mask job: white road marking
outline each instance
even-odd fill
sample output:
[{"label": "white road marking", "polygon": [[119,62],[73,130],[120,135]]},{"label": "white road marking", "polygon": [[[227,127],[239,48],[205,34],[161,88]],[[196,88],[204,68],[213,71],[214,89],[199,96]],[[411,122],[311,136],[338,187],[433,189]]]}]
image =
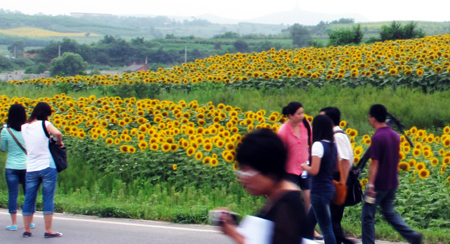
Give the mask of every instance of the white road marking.
[{"label": "white road marking", "polygon": [[[87,222],[94,223],[111,224],[115,225],[134,226],[141,227],[156,228],[163,229],[180,230],[198,232],[221,233],[219,231],[213,230],[196,229],[190,228],[177,227],[165,226],[152,225],[142,224],[129,223],[113,222],[97,220],[78,219],[72,218],[67,218],[54,216],[53,219],[64,220],[72,221]],[[0,214],[9,215],[9,213],[1,212],[0,213]],[[37,215],[33,217],[43,218],[43,216]]]}]

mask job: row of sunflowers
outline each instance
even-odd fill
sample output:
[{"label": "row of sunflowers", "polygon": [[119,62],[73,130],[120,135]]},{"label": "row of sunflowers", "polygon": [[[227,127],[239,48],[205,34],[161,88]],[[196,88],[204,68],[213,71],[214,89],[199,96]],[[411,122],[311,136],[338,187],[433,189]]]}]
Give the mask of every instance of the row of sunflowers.
[{"label": "row of sunflowers", "polygon": [[163,86],[174,85],[190,85],[198,83],[217,83],[231,85],[238,87],[242,86],[259,87],[265,85],[283,86],[287,85],[300,86],[306,86],[310,84],[320,86],[326,81],[334,82],[348,86],[356,86],[370,84],[377,86],[392,85],[405,85],[413,87],[428,87],[426,89],[445,90],[450,88],[446,83],[450,78],[450,33],[445,35],[429,36],[419,39],[378,42],[370,45],[363,44],[359,46],[343,46],[320,48],[303,48],[291,50],[278,50],[272,49],[258,53],[242,53],[218,55],[173,67],[172,69],[164,69],[160,68],[156,71],[146,71],[116,75],[100,75],[30,79],[21,81],[13,80],[9,83],[18,84],[23,84],[27,83],[43,85],[66,83],[74,85],[112,85],[135,84],[158,84]]},{"label": "row of sunflowers", "polygon": [[[11,104],[21,103],[29,115],[37,102],[47,102],[52,106],[53,112],[50,121],[65,134],[65,138],[77,153],[103,170],[121,173],[134,171],[145,172],[147,167],[157,167],[149,173],[155,178],[174,176],[178,174],[186,179],[187,171],[207,171],[216,168],[226,174],[237,169],[238,165],[234,158],[241,139],[247,132],[261,128],[267,128],[276,132],[287,119],[275,111],[268,114],[265,110],[255,111],[243,111],[239,108],[223,104],[199,104],[196,100],[188,102],[182,100],[177,102],[152,99],[143,99],[112,97],[104,97],[98,98],[94,96],[74,98],[62,94],[51,97],[36,99],[0,96],[0,117],[2,123],[6,123],[8,111]],[[440,136],[413,127],[405,132],[413,141],[413,147],[407,142],[405,135],[401,136],[400,168],[402,172],[409,172],[410,182],[431,177],[440,178],[442,183],[450,184],[450,170],[446,168],[450,162],[450,127],[446,126]],[[359,162],[360,158],[371,142],[369,135],[359,135],[355,129],[345,128],[350,137],[355,157],[355,164]],[[341,121],[340,127],[347,127],[347,122]],[[314,117],[306,115],[307,120],[312,121]],[[363,179],[361,183],[365,185],[368,179]],[[157,162],[149,159],[161,158]]]}]

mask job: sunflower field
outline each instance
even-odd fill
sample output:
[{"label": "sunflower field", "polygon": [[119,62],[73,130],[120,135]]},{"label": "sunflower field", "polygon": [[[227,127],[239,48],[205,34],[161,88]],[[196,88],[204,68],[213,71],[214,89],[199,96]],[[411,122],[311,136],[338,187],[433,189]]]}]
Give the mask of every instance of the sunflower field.
[{"label": "sunflower field", "polygon": [[450,88],[450,34],[426,37],[419,39],[378,42],[370,45],[352,46],[343,46],[323,48],[304,48],[292,50],[271,50],[258,53],[247,53],[227,54],[223,56],[216,56],[176,66],[168,70],[160,68],[156,72],[150,71],[110,76],[99,75],[87,76],[62,77],[35,79],[19,81],[15,80],[9,81],[14,84],[32,83],[38,86],[68,83],[72,89],[88,89],[95,88],[100,85],[155,84],[165,89],[169,89],[179,85],[178,89],[189,89],[193,85],[199,83],[217,83],[236,88],[248,87],[252,88],[275,87],[293,87],[304,88],[310,85],[321,87],[326,83],[335,83],[347,87],[355,87],[369,84],[377,87],[392,86],[419,87],[428,92],[439,90],[446,90]]},{"label": "sunflower field", "polygon": [[[0,95],[0,123],[6,123],[9,105],[21,103],[30,114],[36,103],[43,101],[51,104],[53,112],[50,121],[64,133],[63,141],[69,149],[69,169],[60,174],[55,203],[58,211],[105,216],[165,220],[183,223],[206,223],[208,210],[221,206],[226,206],[242,215],[255,213],[263,205],[264,199],[248,195],[236,181],[234,173],[239,165],[234,158],[242,137],[253,129],[266,128],[276,131],[287,120],[273,107],[282,106],[304,94],[314,94],[310,97],[301,96],[312,108],[304,108],[311,114],[324,106],[334,105],[342,108],[344,118],[357,114],[350,122],[342,121],[340,125],[350,137],[356,164],[370,145],[372,131],[360,117],[366,115],[370,102],[387,103],[415,123],[405,133],[413,142],[412,147],[402,134],[399,170],[400,186],[397,193],[396,208],[408,223],[424,232],[428,243],[450,243],[450,237],[441,230],[450,228],[450,165],[450,123],[445,104],[450,86],[450,34],[411,40],[390,41],[368,45],[286,50],[271,50],[259,53],[239,53],[212,57],[172,68],[110,76],[101,75],[31,79],[0,84],[0,90],[9,95]],[[346,209],[343,225],[353,236],[359,236],[361,204]],[[385,228],[381,215],[377,215],[377,238],[401,240],[390,228]],[[0,184],[0,206],[5,208],[7,201],[6,187],[3,180]],[[366,168],[362,175],[361,183],[364,188],[368,181]],[[230,97],[240,97],[240,106],[233,103]],[[416,128],[420,125],[432,125],[427,128]],[[305,115],[310,122],[314,116]],[[396,99],[392,92],[400,94]],[[322,105],[316,102],[326,100]]]}]

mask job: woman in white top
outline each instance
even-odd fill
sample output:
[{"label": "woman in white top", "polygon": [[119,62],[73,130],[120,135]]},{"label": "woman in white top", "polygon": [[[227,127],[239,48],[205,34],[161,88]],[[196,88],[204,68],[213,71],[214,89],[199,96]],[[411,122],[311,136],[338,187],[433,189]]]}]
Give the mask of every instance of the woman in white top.
[{"label": "woman in white top", "polygon": [[62,138],[62,133],[46,120],[52,113],[51,107],[46,102],[39,102],[34,109],[30,117],[22,127],[22,135],[28,152],[27,159],[26,190],[25,199],[23,208],[24,228],[23,238],[32,236],[30,229],[30,222],[35,210],[35,204],[38,190],[42,183],[43,206],[43,210],[45,225],[45,238],[58,237],[62,236],[62,233],[54,232],[51,230],[54,207],[54,195],[56,187],[57,177],[57,170],[52,156],[49,150],[49,140],[44,131],[44,125],[48,132],[54,136],[59,144],[63,147]]}]

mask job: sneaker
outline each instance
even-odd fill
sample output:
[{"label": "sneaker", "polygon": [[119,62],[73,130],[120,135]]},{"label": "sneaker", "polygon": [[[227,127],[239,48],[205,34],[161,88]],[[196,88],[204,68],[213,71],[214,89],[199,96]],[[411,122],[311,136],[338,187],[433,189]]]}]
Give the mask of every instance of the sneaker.
[{"label": "sneaker", "polygon": [[61,237],[64,235],[61,233],[56,232],[53,234],[49,233],[45,233],[44,236],[44,238],[50,238],[57,237]]},{"label": "sneaker", "polygon": [[17,225],[10,225],[12,226],[8,226],[7,225],[6,230],[11,231],[17,231],[18,228]]},{"label": "sneaker", "polygon": [[33,236],[32,235],[32,233],[30,232],[23,232],[23,237],[26,238]]},{"label": "sneaker", "polygon": [[323,240],[324,239],[323,235],[317,235],[319,236],[315,236],[314,239],[315,240]]},{"label": "sneaker", "polygon": [[30,223],[30,228],[33,229],[35,228],[35,223]]}]

